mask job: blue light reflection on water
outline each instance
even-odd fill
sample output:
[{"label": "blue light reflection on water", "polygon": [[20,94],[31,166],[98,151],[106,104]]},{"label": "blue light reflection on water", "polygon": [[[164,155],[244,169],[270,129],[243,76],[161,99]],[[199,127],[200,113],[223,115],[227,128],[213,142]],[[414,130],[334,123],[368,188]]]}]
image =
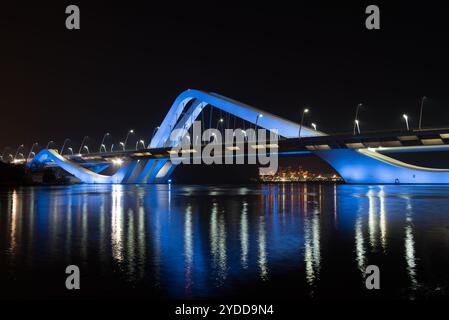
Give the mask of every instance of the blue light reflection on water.
[{"label": "blue light reflection on water", "polygon": [[[352,297],[364,292],[364,270],[368,264],[378,264],[382,272],[383,296],[411,299],[424,296],[447,295],[449,257],[449,209],[449,188],[432,186],[372,186],[283,184],[277,185],[221,186],[137,185],[84,185],[6,189],[0,191],[0,276],[7,284],[4,290],[15,290],[18,297],[31,286],[27,273],[41,278],[67,264],[76,264],[88,274],[89,288],[105,290],[138,289],[139,295],[145,296],[147,289],[164,297],[188,299],[227,296],[249,292],[266,297],[314,297],[331,297],[336,294]],[[10,293],[0,289],[1,297]],[[49,296],[53,288],[50,280]]]}]

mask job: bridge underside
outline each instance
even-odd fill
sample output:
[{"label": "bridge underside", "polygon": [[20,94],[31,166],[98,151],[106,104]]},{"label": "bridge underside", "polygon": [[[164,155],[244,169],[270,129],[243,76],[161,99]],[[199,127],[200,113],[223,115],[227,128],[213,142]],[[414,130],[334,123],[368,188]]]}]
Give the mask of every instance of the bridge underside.
[{"label": "bridge underside", "polygon": [[373,184],[449,184],[449,170],[428,168],[416,166],[405,163],[371,150],[367,149],[336,149],[332,150],[322,150],[312,152],[324,160],[336,170],[346,183]]}]

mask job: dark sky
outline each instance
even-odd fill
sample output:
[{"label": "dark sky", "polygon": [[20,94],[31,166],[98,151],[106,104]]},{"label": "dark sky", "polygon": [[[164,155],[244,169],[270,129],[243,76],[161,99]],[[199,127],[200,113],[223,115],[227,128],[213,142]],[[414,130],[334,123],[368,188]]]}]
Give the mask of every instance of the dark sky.
[{"label": "dark sky", "polygon": [[[29,147],[35,140],[44,146],[48,140],[56,140],[60,146],[65,137],[71,137],[78,146],[84,134],[92,137],[90,144],[97,145],[104,132],[110,131],[115,141],[123,140],[127,130],[134,127],[138,137],[148,140],[154,127],[159,124],[176,96],[185,89],[192,88],[216,92],[295,121],[299,120],[300,108],[311,105],[311,114],[305,123],[316,122],[321,130],[328,132],[351,131],[356,103],[366,104],[360,115],[362,130],[403,128],[402,113],[409,113],[413,127],[417,125],[420,96],[431,97],[425,107],[423,123],[425,127],[449,126],[449,48],[447,18],[444,6],[427,2],[397,4],[393,7],[378,3],[381,11],[381,30],[370,31],[365,28],[365,6],[373,3],[361,2],[351,5],[344,3],[288,6],[284,3],[267,5],[221,6],[213,3],[181,5],[171,1],[166,7],[156,6],[153,1],[99,2],[74,0],[49,6],[36,1],[31,5],[2,4],[0,10],[0,148],[24,143]],[[81,31],[70,31],[65,28],[65,6],[76,3],[81,9]]]}]

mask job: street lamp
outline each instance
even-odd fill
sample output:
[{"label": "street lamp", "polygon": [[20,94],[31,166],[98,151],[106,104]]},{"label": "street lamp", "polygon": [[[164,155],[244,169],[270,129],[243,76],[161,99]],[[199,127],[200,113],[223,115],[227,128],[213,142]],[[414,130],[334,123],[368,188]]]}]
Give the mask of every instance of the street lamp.
[{"label": "street lamp", "polygon": [[298,134],[298,136],[299,140],[301,137],[301,132],[302,128],[305,115],[305,114],[309,112],[309,109],[307,108],[305,108],[302,113],[301,119],[300,126]]},{"label": "street lamp", "polygon": [[84,136],[81,144],[79,150],[78,154],[81,154],[81,150],[83,149],[83,144],[84,146],[85,141],[88,137],[89,136]]},{"label": "street lamp", "polygon": [[50,145],[54,143],[54,141],[52,140],[48,142],[46,146],[46,149],[49,149]]},{"label": "street lamp", "polygon": [[316,132],[317,128],[317,125],[315,123],[311,123],[311,125],[314,129]]},{"label": "street lamp", "polygon": [[38,145],[38,144],[36,141],[32,146],[29,153],[27,157],[27,161],[28,160],[33,152],[34,147]]},{"label": "street lamp", "polygon": [[[72,156],[73,154],[73,148],[69,147],[68,149],[71,153]],[[62,154],[62,153],[61,152],[61,154]]]},{"label": "street lamp", "polygon": [[[355,122],[355,126],[357,129],[358,134],[360,134],[360,129],[359,120],[356,119],[354,122]],[[355,132],[354,130],[354,134],[355,136]]]},{"label": "street lamp", "polygon": [[68,138],[66,138],[63,143],[61,150],[61,155],[63,155],[64,149],[66,145],[66,143],[70,142],[71,140]]},{"label": "street lamp", "polygon": [[358,132],[360,135],[360,131],[358,118],[359,108],[361,108],[363,106],[362,103],[359,103],[356,108],[356,111],[354,120],[353,135],[355,135],[356,131],[356,127],[358,128]]},{"label": "street lamp", "polygon": [[217,125],[216,128],[218,131],[218,126],[224,122],[224,120],[225,119],[221,118],[217,121]]},{"label": "street lamp", "polygon": [[123,151],[125,151],[125,143],[121,142],[119,143],[122,147]]},{"label": "street lamp", "polygon": [[89,150],[88,146],[86,144],[83,148],[83,150],[86,149],[88,154],[90,153]]},{"label": "street lamp", "polygon": [[143,149],[145,149],[145,145],[144,140],[140,140],[136,142],[136,150],[138,150],[138,145],[141,144],[143,145]]},{"label": "street lamp", "polygon": [[407,131],[409,131],[409,127],[408,116],[405,114],[403,114],[403,118],[405,119]]},{"label": "street lamp", "polygon": [[13,158],[13,162],[15,160],[21,148],[25,147],[24,146],[22,143],[21,145],[19,145]]},{"label": "street lamp", "polygon": [[4,157],[6,153],[6,151],[10,149],[10,147],[5,147],[3,150],[2,155],[1,153],[0,160],[3,161],[4,161]]},{"label": "street lamp", "polygon": [[130,130],[129,130],[127,134],[125,139],[123,148],[124,148],[123,150],[125,151],[126,146],[129,136],[129,135],[134,133],[134,130],[132,129]]},{"label": "street lamp", "polygon": [[[100,152],[101,154],[101,150],[104,145],[104,140],[105,142],[106,137],[110,135],[109,133],[105,133],[100,144],[99,154]],[[106,153],[106,148],[105,151]]]},{"label": "street lamp", "polygon": [[419,130],[423,129],[422,128],[421,126],[422,122],[422,117],[423,111],[424,101],[428,98],[425,96],[423,96],[421,100],[420,110],[419,123]]}]

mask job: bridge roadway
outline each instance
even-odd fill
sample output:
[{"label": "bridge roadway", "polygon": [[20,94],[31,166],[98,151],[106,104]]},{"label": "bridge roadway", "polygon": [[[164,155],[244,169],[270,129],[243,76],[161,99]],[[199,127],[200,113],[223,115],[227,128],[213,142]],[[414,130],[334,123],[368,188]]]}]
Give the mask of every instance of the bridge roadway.
[{"label": "bridge roadway", "polygon": [[[449,147],[449,128],[403,131],[388,131],[368,132],[359,135],[355,135],[346,133],[309,137],[283,139],[279,140],[277,144],[258,142],[246,142],[244,146],[246,154],[261,147],[268,147],[269,152],[276,152],[281,155],[298,154],[310,153],[314,151],[338,149],[375,149],[381,153],[396,152],[423,152],[431,150],[444,150]],[[169,148],[150,148],[135,150],[95,153],[76,155],[64,155],[67,159],[77,162],[108,162],[115,158],[126,159],[158,159],[169,158],[173,151],[171,147]],[[188,150],[183,153],[179,153],[179,157],[184,157],[189,153]],[[229,147],[233,146],[223,145],[222,149]],[[192,151],[190,154],[194,156],[196,152]]]}]

